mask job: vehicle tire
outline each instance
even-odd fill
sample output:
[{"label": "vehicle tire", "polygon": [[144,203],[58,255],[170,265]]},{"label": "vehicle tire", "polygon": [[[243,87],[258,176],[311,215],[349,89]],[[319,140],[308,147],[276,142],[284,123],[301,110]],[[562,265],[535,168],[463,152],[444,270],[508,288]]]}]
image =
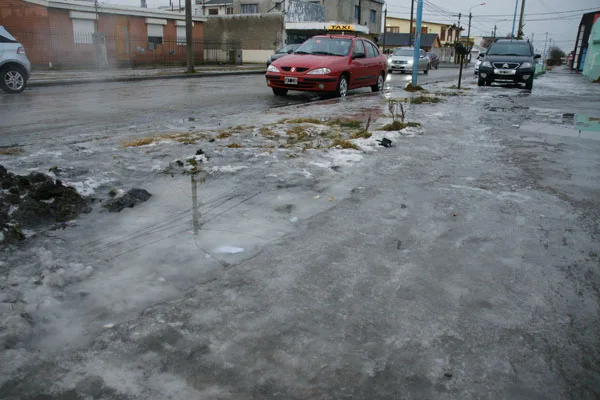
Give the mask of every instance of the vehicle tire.
[{"label": "vehicle tire", "polygon": [[430,65],[428,64],[425,69],[424,71],[424,75],[428,75],[428,73],[430,69]]},{"label": "vehicle tire", "polygon": [[383,90],[385,80],[385,76],[383,72],[381,72],[375,85],[371,86],[372,92],[378,92]]},{"label": "vehicle tire", "polygon": [[337,88],[335,92],[336,97],[345,97],[347,96],[348,88],[348,78],[346,74],[342,74],[339,79],[338,82]]},{"label": "vehicle tire", "polygon": [[18,66],[10,65],[0,70],[0,87],[5,91],[12,94],[21,93],[25,89],[27,82],[26,73],[23,68]]},{"label": "vehicle tire", "polygon": [[486,83],[484,79],[480,78],[478,80],[478,86],[480,86],[480,87],[485,85]]},{"label": "vehicle tire", "polygon": [[533,86],[533,79],[530,79],[530,80],[526,82],[526,89],[528,90],[532,90]]},{"label": "vehicle tire", "polygon": [[276,96],[284,96],[287,94],[288,90],[289,89],[281,88],[272,88],[273,92]]}]

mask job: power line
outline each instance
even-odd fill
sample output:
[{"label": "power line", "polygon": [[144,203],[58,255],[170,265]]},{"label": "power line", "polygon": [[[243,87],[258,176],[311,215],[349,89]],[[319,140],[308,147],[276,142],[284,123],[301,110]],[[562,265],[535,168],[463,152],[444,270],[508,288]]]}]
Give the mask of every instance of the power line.
[{"label": "power line", "polygon": [[[571,13],[587,11],[593,11],[598,9],[596,8],[590,8],[586,9],[571,10],[565,11],[550,12],[540,13],[527,13],[527,15],[551,15],[560,14]],[[511,17],[514,15],[510,14],[482,14],[478,16],[481,17]]]}]

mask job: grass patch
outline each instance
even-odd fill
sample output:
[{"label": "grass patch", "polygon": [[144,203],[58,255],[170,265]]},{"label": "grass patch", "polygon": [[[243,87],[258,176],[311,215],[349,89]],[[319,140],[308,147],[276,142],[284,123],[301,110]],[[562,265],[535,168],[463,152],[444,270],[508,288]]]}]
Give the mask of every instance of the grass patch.
[{"label": "grass patch", "polygon": [[264,127],[260,128],[259,132],[261,135],[261,136],[269,138],[276,138],[280,136],[280,135],[275,132],[271,129],[267,127]]},{"label": "grass patch", "polygon": [[310,136],[308,131],[304,128],[301,126],[296,126],[289,128],[286,132],[287,135],[291,137],[295,137],[295,139],[300,140],[301,140],[309,136]]},{"label": "grass patch", "polygon": [[414,86],[413,87],[412,83],[408,83],[404,90],[410,92],[424,91],[425,89],[421,86],[418,85]]},{"label": "grass patch", "polygon": [[421,95],[410,99],[410,103],[413,104],[417,104],[436,103],[440,103],[444,100],[438,97],[425,96]]},{"label": "grass patch", "polygon": [[362,126],[362,122],[359,120],[352,120],[334,119],[336,120],[329,121],[329,125],[337,125],[341,127],[353,129],[360,129]]},{"label": "grass patch", "polygon": [[3,148],[0,148],[0,155],[19,155],[24,153],[24,151],[22,148],[18,147],[7,147]]},{"label": "grass patch", "polygon": [[148,145],[154,142],[154,138],[150,138],[146,137],[148,138],[139,138],[127,140],[123,140],[121,143],[121,147],[125,148],[128,147],[137,147],[141,146]]},{"label": "grass patch", "polygon": [[407,127],[421,127],[421,124],[417,122],[402,122],[398,120],[396,120],[391,123],[384,126],[380,129],[387,131],[398,131]]},{"label": "grass patch", "polygon": [[335,139],[330,146],[331,147],[335,147],[339,146],[343,148],[344,149],[350,149],[359,150],[359,147],[348,140],[344,139]]},{"label": "grass patch", "polygon": [[232,144],[229,144],[225,147],[232,148],[243,148],[243,146],[239,144],[235,143],[230,143]]},{"label": "grass patch", "polygon": [[353,133],[349,136],[353,139],[361,139],[359,138],[365,139],[369,138],[373,135],[371,133],[365,130],[361,130]]},{"label": "grass patch", "polygon": [[216,135],[216,139],[223,139],[231,137],[233,133],[230,131],[222,131]]},{"label": "grass patch", "polygon": [[285,120],[284,119],[283,123],[294,123],[298,124],[302,123],[321,124],[322,126],[323,122],[315,118],[295,118],[297,119]]}]

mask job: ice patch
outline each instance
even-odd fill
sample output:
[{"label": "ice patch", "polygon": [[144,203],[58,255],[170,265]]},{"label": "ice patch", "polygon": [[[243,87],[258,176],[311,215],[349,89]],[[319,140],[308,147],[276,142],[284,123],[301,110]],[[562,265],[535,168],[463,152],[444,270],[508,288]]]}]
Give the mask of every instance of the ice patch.
[{"label": "ice patch", "polygon": [[355,151],[351,150],[341,150],[337,151],[333,151],[329,153],[333,155],[333,160],[336,165],[349,164],[360,162],[363,158],[363,156]]},{"label": "ice patch", "polygon": [[235,166],[228,165],[224,166],[212,166],[204,169],[202,170],[210,174],[225,173],[234,173],[240,170],[248,168],[247,166]]},{"label": "ice patch", "polygon": [[216,253],[223,254],[235,254],[239,253],[244,252],[244,248],[237,247],[233,246],[229,246],[227,245],[225,246],[221,246],[216,249],[215,250]]},{"label": "ice patch", "polygon": [[161,164],[154,164],[156,165],[152,166],[152,171],[155,172],[161,172],[162,170],[161,166],[159,165]]},{"label": "ice patch", "polygon": [[310,172],[305,169],[304,168],[301,172],[301,173],[305,178],[309,178],[313,176]]}]

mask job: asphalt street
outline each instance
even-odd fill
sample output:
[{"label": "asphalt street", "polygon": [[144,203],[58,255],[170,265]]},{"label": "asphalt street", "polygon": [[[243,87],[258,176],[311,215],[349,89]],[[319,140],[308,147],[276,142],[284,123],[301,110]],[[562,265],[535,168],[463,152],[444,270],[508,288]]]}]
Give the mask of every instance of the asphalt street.
[{"label": "asphalt street", "polygon": [[[69,85],[50,87],[32,87],[17,97],[0,93],[0,145],[21,144],[51,137],[101,133],[101,135],[115,134],[124,127],[141,126],[147,129],[165,130],[170,124],[192,117],[196,118],[199,127],[214,128],[235,116],[285,106],[321,100],[315,93],[291,92],[287,97],[276,97],[266,85],[263,75],[245,75],[191,79],[174,79],[116,83]],[[459,70],[452,68],[429,71],[429,76],[419,75],[419,83],[457,78]],[[400,87],[410,80],[410,75],[392,74],[386,84],[387,89]],[[350,95],[363,95],[371,92],[369,88],[351,91]]]}]

